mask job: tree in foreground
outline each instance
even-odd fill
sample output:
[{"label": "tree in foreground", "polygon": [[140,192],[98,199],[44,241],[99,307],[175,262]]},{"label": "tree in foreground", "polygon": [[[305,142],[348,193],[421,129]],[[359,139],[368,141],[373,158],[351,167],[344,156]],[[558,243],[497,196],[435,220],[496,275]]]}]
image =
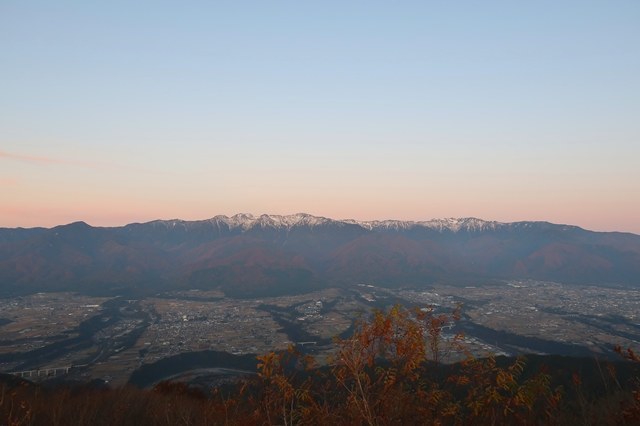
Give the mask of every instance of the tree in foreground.
[{"label": "tree in foreground", "polygon": [[[396,306],[386,312],[375,311],[371,319],[358,322],[352,337],[337,341],[337,350],[328,368],[318,369],[312,359],[297,354],[293,348],[282,354],[270,353],[260,357],[259,371],[262,394],[254,419],[258,424],[262,418],[269,424],[358,424],[375,425],[398,424],[554,424],[561,391],[551,389],[549,375],[541,373],[521,381],[525,362],[523,358],[517,359],[511,366],[504,368],[498,367],[494,358],[479,360],[465,352],[460,334],[444,340],[442,331],[444,326],[460,318],[457,310],[450,315],[436,314],[431,310],[412,311]],[[466,354],[466,360],[451,367],[450,374],[443,374],[443,367],[440,362],[450,351]],[[303,368],[286,369],[293,364]]]}]

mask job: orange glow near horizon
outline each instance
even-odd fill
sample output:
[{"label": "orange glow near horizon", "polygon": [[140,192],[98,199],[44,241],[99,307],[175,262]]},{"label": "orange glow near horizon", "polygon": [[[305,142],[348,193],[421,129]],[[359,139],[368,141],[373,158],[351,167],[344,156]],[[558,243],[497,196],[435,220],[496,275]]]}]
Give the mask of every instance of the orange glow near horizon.
[{"label": "orange glow near horizon", "polygon": [[594,230],[640,233],[640,61],[638,57],[640,2],[588,4],[576,14],[575,5],[557,1],[551,14],[546,4],[506,5],[502,2],[478,2],[461,8],[453,2],[409,2],[400,7],[389,2],[364,6],[356,2],[254,3],[251,8],[232,2],[206,2],[193,8],[141,2],[124,7],[117,2],[63,2],[50,9],[16,1],[2,9],[0,95],[0,227],[54,226],[80,220],[96,226],[114,226],[165,218],[202,219],[241,212],[283,214],[301,212],[333,218],[423,220],[446,217],[473,217],[504,222],[534,220],[571,224]]},{"label": "orange glow near horizon", "polygon": [[347,204],[323,205],[319,202],[296,206],[288,206],[284,204],[261,207],[248,202],[236,209],[214,203],[194,208],[188,205],[176,206],[168,206],[157,203],[134,202],[117,205],[106,203],[84,203],[80,205],[39,205],[35,202],[29,205],[18,206],[4,205],[0,207],[0,227],[51,227],[82,220],[93,226],[121,226],[131,223],[162,219],[204,220],[220,214],[230,216],[239,213],[288,215],[286,214],[304,213],[336,219],[375,220],[393,219],[418,221],[449,217],[474,217],[502,222],[533,221],[546,221],[554,223],[574,225],[596,231],[619,231],[640,234],[637,217],[630,211],[622,211],[612,220],[612,215],[605,209],[599,209],[596,204],[584,209],[590,214],[577,215],[568,208],[562,209],[555,208],[552,215],[544,206],[511,205],[509,212],[504,206],[496,205],[497,210],[479,206],[473,208],[460,202],[452,202],[447,205],[428,205],[405,208],[400,204],[380,205],[374,201],[358,200],[357,205]]}]

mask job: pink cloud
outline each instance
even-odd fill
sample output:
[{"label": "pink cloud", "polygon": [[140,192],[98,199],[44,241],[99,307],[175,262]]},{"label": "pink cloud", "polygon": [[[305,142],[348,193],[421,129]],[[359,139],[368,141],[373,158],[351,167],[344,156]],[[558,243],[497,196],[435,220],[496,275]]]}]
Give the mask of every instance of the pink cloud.
[{"label": "pink cloud", "polygon": [[49,157],[27,155],[12,153],[4,151],[0,151],[0,159],[12,160],[30,163],[35,164],[43,164],[47,165],[51,164],[56,165],[72,165],[84,167],[96,167],[105,166],[98,163],[66,160]]},{"label": "pink cloud", "polygon": [[48,165],[74,166],[95,169],[114,169],[134,171],[139,173],[156,174],[160,173],[165,174],[165,172],[152,171],[143,168],[126,166],[119,164],[102,162],[88,161],[77,161],[45,156],[37,156],[14,153],[0,150],[0,160],[16,161],[33,164]]},{"label": "pink cloud", "polygon": [[26,162],[46,164],[60,164],[65,162],[58,160],[46,157],[30,156],[11,153],[0,151],[0,157],[5,159],[22,161]]}]

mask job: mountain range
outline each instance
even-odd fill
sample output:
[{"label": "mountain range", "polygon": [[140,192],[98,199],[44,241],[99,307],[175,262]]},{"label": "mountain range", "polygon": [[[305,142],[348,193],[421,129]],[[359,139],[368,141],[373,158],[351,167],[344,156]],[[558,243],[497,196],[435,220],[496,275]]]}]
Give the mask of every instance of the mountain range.
[{"label": "mountain range", "polygon": [[422,221],[371,221],[335,220],[301,213],[287,216],[238,214],[231,217],[218,216],[202,221],[160,220],[117,227],[93,227],[83,222],[48,228],[0,228],[0,296],[46,291],[79,291],[92,294],[110,294],[132,292],[153,292],[172,289],[219,289],[233,297],[253,297],[304,292],[323,287],[362,283],[398,287],[424,287],[439,283],[469,285],[501,280],[531,279],[583,284],[640,286],[640,236],[628,233],[590,231],[574,226],[531,221],[506,223],[469,218]]}]

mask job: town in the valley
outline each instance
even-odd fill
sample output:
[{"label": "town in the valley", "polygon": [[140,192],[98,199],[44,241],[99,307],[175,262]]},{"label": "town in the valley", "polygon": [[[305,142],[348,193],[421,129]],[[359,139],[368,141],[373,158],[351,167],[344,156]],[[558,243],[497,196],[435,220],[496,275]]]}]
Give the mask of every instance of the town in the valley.
[{"label": "town in the valley", "polygon": [[[530,353],[611,357],[615,346],[635,346],[640,340],[640,290],[623,288],[567,285],[553,282],[529,281],[507,281],[475,286],[435,285],[426,289],[389,289],[366,283],[359,283],[347,288],[330,288],[306,294],[250,299],[227,298],[222,292],[189,290],[161,293],[147,298],[97,297],[73,293],[43,293],[0,299],[0,373],[11,373],[35,380],[42,380],[62,376],[81,381],[100,379],[117,386],[126,384],[131,374],[142,366],[183,353],[208,350],[240,354],[259,354],[295,345],[316,354],[320,360],[327,358],[335,347],[335,338],[348,338],[355,321],[365,319],[375,309],[384,309],[397,304],[410,308],[429,309],[438,314],[460,309],[461,317],[457,323],[446,323],[443,332],[444,349],[454,337],[476,356]],[[449,360],[458,360],[453,351]]]}]

